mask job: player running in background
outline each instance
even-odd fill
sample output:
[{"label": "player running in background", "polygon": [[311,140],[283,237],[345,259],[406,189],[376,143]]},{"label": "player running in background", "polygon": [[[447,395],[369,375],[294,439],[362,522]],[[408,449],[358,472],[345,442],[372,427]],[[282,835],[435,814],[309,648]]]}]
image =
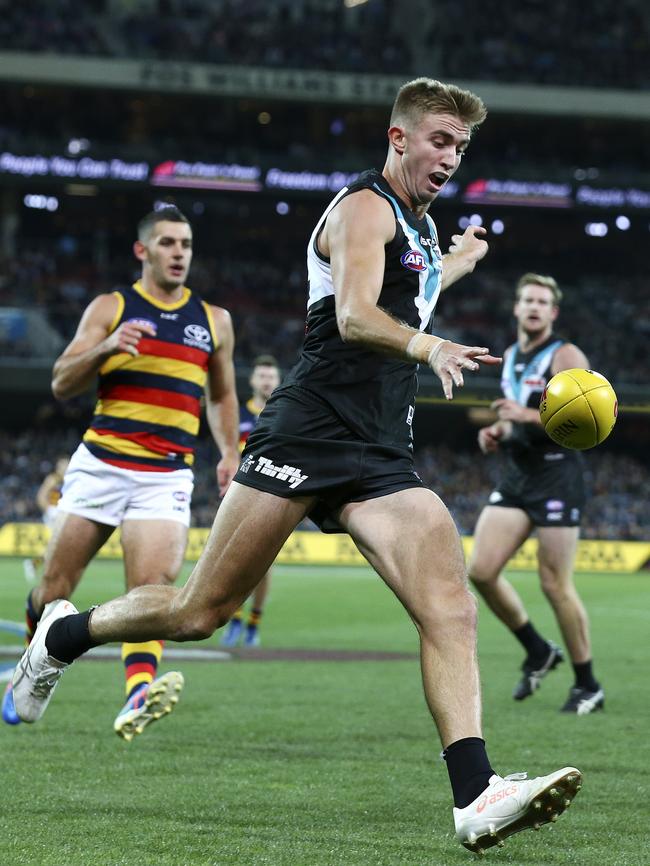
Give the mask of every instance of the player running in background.
[{"label": "player running in background", "polygon": [[538,536],[538,568],[542,589],[551,604],[573,666],[575,682],[561,711],[581,715],[603,708],[604,692],[593,673],[588,615],[575,587],[573,576],[580,521],[585,499],[582,454],[556,445],[544,432],[539,415],[540,398],[548,379],[564,369],[588,367],[588,360],[579,348],[558,338],[552,333],[562,295],[553,277],[527,273],[517,283],[514,313],[517,323],[517,342],[508,348],[504,356],[502,387],[505,397],[494,401],[499,420],[479,431],[479,445],[484,454],[502,450],[507,455],[506,471],[481,513],[476,527],[469,571],[474,584],[497,617],[510,629],[526,651],[521,677],[512,696],[520,702],[534,693],[543,678],[563,660],[562,649],[539,634],[530,620],[519,595],[502,573],[505,565],[535,528]]},{"label": "player running in background", "polygon": [[[243,451],[249,436],[255,427],[259,417],[273,391],[280,384],[280,371],[276,359],[270,355],[261,355],[254,360],[249,383],[253,393],[250,398],[240,409],[240,450]],[[271,582],[271,569],[269,569],[256,587],[251,596],[251,605],[244,629],[244,607],[239,608],[228,623],[220,642],[222,646],[231,647],[236,646],[243,637],[243,645],[250,647],[260,644],[259,628]]]},{"label": "player running in background", "polygon": [[570,766],[530,781],[523,774],[502,778],[492,768],[481,732],[481,704],[476,649],[476,601],[469,590],[459,536],[446,507],[413,471],[412,430],[418,364],[427,364],[441,380],[447,399],[463,382],[463,371],[477,371],[479,362],[500,363],[485,347],[467,347],[431,334],[432,316],[440,291],[472,271],[488,250],[480,228],[471,227],[455,240],[453,252],[443,258],[428,208],[459,166],[473,130],[486,116],[482,101],[470,92],[429,79],[417,79],[400,88],[391,116],[384,172],[367,171],[334,198],[316,225],[308,246],[309,297],[306,335],[298,363],[272,395],[244,451],[238,472],[221,506],[202,554],[185,587],[147,586],[80,614],[68,600],[52,604],[14,674],[15,701],[22,718],[33,722],[40,718],[64,669],[91,646],[115,640],[146,640],[156,636],[184,640],[208,637],[228,620],[268,570],[291,532],[307,514],[326,530],[345,531],[407,610],[419,633],[424,693],[443,746],[455,807],[453,814],[458,841],[473,851],[483,851],[515,832],[555,820],[580,787],[580,773]]},{"label": "player running in background", "polygon": [[[217,471],[220,494],[225,492],[238,466],[238,405],[233,364],[233,333],[229,314],[222,308],[207,305],[184,285],[192,258],[192,229],[180,210],[171,207],[149,213],[140,223],[133,252],[142,264],[142,278],[130,288],[97,297],[85,311],[73,340],[54,365],[52,387],[56,398],[66,399],[86,391],[98,378],[98,400],[93,418],[66,472],[58,516],[47,552],[43,577],[27,598],[28,641],[32,636],[46,604],[57,598],[70,598],[91,559],[120,525],[127,590],[151,584],[172,585],[181,570],[187,540],[193,484],[193,452],[200,419],[200,403],[205,391],[207,421],[222,455]],[[184,681],[181,674],[173,671],[156,678],[164,643],[153,634],[144,641],[125,641],[121,647],[126,680],[126,702],[114,722],[114,730],[128,741],[150,722],[172,710]],[[10,688],[3,699],[9,715],[12,699]]]},{"label": "player running in background", "polygon": [[[70,459],[66,456],[60,456],[56,461],[53,471],[47,474],[36,493],[36,503],[42,515],[43,524],[52,529],[58,513],[58,503],[60,499],[64,476]],[[39,569],[43,562],[43,556],[31,558],[26,558],[23,562],[25,577],[29,582],[34,582],[37,578]]]}]

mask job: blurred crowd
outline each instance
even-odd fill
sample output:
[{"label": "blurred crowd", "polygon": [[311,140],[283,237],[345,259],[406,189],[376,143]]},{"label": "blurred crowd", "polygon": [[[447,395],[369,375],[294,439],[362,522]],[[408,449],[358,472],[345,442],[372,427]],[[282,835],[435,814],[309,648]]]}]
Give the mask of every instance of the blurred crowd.
[{"label": "blurred crowd", "polygon": [[393,4],[387,0],[374,0],[350,15],[340,0],[309,0],[269,3],[264,0],[126,0],[92,0],[83,4],[68,0],[26,0],[3,10],[0,32],[0,47],[16,50],[117,57],[308,69],[334,69],[355,72],[381,72],[397,65],[407,71],[413,66],[410,50],[394,25]]},{"label": "blurred crowd", "polygon": [[[617,453],[601,448],[586,455],[588,500],[583,522],[582,538],[650,541],[650,502],[646,493],[650,487],[650,469],[640,458]],[[57,458],[71,454],[78,444],[80,434],[72,427],[60,430],[28,430],[16,436],[0,431],[0,523],[11,521],[39,521],[40,515],[35,500],[37,490],[45,475],[51,471]],[[423,447],[416,451],[416,468],[426,484],[436,491],[448,506],[462,535],[471,535],[478,516],[499,474],[500,460],[498,456],[483,457],[477,449],[458,450],[447,444]],[[219,504],[215,478],[216,452],[210,441],[201,438],[197,454],[192,512],[194,526],[210,526]]]},{"label": "blurred crowd", "polygon": [[0,22],[0,49],[89,55],[307,69],[338,70],[363,73],[432,74],[432,64],[438,77],[450,76],[462,79],[643,89],[649,82],[650,21],[647,5],[638,0],[593,0],[587,13],[580,3],[547,4],[539,0],[486,0],[468,14],[465,6],[452,0],[438,0],[434,5],[411,0],[403,5],[386,0],[371,0],[350,10],[341,0],[299,0],[269,3],[260,0],[89,0],[82,4],[69,0],[24,0],[20,3],[2,3]]},{"label": "blurred crowd", "polygon": [[579,3],[549,3],[539,0],[484,0],[469,16],[464,5],[451,0],[437,0],[434,26],[427,39],[441,47],[441,64],[446,76],[464,79],[579,87],[596,87],[645,89],[650,83],[650,67],[647,62],[650,49],[650,16],[647,5],[639,0],[593,0],[587,8]]},{"label": "blurred crowd", "polygon": [[[303,337],[306,311],[307,281],[305,264],[295,251],[289,252],[278,234],[278,242],[268,244],[269,257],[256,258],[254,251],[230,257],[196,256],[188,284],[209,302],[227,307],[232,312],[235,326],[237,363],[247,366],[256,354],[271,352],[285,369],[293,365]],[[645,276],[631,274],[613,277],[605,274],[576,274],[572,283],[562,283],[564,295],[556,332],[583,348],[592,366],[617,384],[646,384],[650,379],[650,357],[646,349],[650,330],[650,297]],[[39,309],[66,343],[73,335],[83,309],[96,294],[122,288],[139,278],[135,260],[127,255],[98,264],[67,249],[65,238],[52,248],[32,248],[17,258],[0,262],[0,307]],[[491,270],[487,261],[483,268],[464,280],[459,289],[444,294],[439,302],[433,331],[467,345],[487,345],[499,354],[513,341],[515,332],[512,314],[514,284],[524,270]],[[0,318],[0,350],[6,356],[24,356],[33,353],[24,334],[3,328]],[[620,340],[611,338],[612,333],[624,335],[625,349],[622,353]]]}]

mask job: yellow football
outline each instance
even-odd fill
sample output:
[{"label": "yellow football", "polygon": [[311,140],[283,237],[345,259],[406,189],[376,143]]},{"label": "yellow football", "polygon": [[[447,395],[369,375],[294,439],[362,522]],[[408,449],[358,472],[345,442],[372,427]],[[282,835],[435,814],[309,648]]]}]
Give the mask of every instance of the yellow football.
[{"label": "yellow football", "polygon": [[607,379],[598,372],[576,368],[562,371],[551,378],[542,394],[539,411],[542,424],[549,437],[557,444],[570,449],[585,450],[600,444],[608,437],[616,422],[618,405],[615,391]]}]

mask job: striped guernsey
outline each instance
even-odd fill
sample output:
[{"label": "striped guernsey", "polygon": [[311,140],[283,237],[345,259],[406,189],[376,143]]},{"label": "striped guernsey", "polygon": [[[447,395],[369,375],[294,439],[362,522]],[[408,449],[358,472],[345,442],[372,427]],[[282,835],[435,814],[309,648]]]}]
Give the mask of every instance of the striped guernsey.
[{"label": "striped guernsey", "polygon": [[156,331],[154,338],[146,335],[138,342],[138,356],[122,353],[110,357],[99,370],[98,399],[92,420],[83,440],[87,448],[100,460],[125,469],[152,471],[171,471],[192,466],[200,418],[200,403],[206,382],[209,359],[219,344],[208,306],[184,286],[181,300],[171,303],[162,302],[146,292],[139,281],[132,288],[114,293],[120,302],[111,329],[112,333],[122,322],[149,323]]}]

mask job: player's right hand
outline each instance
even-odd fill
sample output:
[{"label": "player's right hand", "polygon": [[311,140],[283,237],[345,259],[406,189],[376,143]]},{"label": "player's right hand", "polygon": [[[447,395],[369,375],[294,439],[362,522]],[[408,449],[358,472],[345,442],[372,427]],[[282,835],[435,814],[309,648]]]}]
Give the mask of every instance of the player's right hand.
[{"label": "player's right hand", "polygon": [[479,429],[478,438],[479,449],[485,454],[496,452],[499,447],[499,442],[503,434],[502,430],[496,425],[490,425],[490,426]]},{"label": "player's right hand", "polygon": [[151,325],[145,322],[123,322],[105,341],[107,351],[111,354],[127,353],[137,357],[139,353],[137,346],[143,336],[156,336],[156,329]]}]

